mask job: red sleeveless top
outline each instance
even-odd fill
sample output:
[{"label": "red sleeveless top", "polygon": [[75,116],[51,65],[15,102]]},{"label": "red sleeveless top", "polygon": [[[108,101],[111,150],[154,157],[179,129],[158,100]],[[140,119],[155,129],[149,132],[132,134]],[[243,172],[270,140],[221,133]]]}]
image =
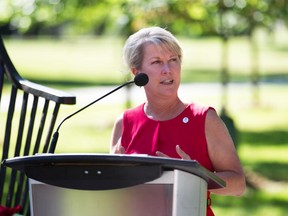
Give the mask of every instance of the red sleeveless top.
[{"label": "red sleeveless top", "polygon": [[[125,111],[123,117],[121,145],[125,148],[127,154],[147,154],[152,156],[156,156],[156,151],[160,151],[172,158],[180,158],[176,151],[176,145],[179,145],[182,150],[189,155],[192,160],[196,160],[204,167],[213,172],[214,170],[208,154],[205,132],[205,120],[208,110],[213,108],[199,105],[192,103],[186,107],[184,111],[174,118],[166,121],[159,121],[148,118],[144,112],[144,104],[132,109]],[[211,202],[210,197],[210,193],[208,192],[207,216],[212,216],[214,215],[210,207]]]}]

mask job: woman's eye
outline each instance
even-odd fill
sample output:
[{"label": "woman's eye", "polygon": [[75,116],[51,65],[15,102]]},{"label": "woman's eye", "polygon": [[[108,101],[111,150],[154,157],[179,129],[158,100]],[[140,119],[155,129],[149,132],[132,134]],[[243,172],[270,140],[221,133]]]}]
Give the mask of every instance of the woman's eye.
[{"label": "woman's eye", "polygon": [[155,60],[157,61],[153,61],[152,64],[160,64],[162,62],[159,60]]}]

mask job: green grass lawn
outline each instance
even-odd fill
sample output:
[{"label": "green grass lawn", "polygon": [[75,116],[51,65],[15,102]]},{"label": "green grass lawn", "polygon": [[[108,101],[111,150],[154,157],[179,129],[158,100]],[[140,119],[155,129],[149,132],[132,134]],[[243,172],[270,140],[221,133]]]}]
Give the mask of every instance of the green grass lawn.
[{"label": "green grass lawn", "polygon": [[[288,104],[285,96],[288,89],[287,85],[280,86],[274,85],[272,86],[267,86],[261,89],[261,98],[260,105],[256,107],[249,105],[249,97],[246,96],[238,97],[236,93],[230,101],[230,107],[231,113],[239,129],[240,137],[240,141],[238,151],[245,170],[250,181],[253,180],[257,187],[255,188],[249,187],[245,195],[241,198],[221,197],[215,197],[216,211],[217,215],[265,215],[282,216],[286,215],[288,200],[287,194],[288,190],[288,132],[287,120],[288,114]],[[251,171],[256,175],[251,177]]]},{"label": "green grass lawn", "polygon": [[[244,168],[247,174],[256,174],[255,187],[249,187],[243,197],[236,197],[214,196],[214,207],[216,215],[222,215],[245,216],[249,215],[274,216],[282,216],[287,215],[288,198],[287,194],[288,190],[288,127],[287,123],[288,115],[288,102],[287,98],[288,86],[285,82],[281,84],[260,85],[258,102],[256,106],[249,85],[245,88],[229,87],[227,95],[227,106],[229,114],[233,119],[239,132],[238,152]],[[62,41],[47,39],[35,40],[14,40],[6,39],[7,47],[16,66],[24,77],[51,86],[77,92],[74,88],[79,88],[101,84],[121,83],[125,78],[125,70],[121,62],[121,53],[122,41],[114,38],[90,38],[82,39],[68,38]],[[108,152],[111,132],[114,120],[125,108],[123,103],[100,103],[84,111],[64,124],[61,128],[56,152]],[[218,39],[184,39],[180,40],[184,45],[183,82],[215,82],[219,80],[221,44]],[[263,79],[286,79],[288,72],[288,43],[281,42],[267,43],[267,38],[259,39],[260,51],[260,74]],[[234,81],[245,81],[249,79],[250,67],[249,48],[246,38],[232,40],[230,46],[229,68]],[[204,104],[213,105],[219,112],[221,107],[221,92],[210,89],[202,92],[189,92],[189,99]],[[86,104],[79,100],[76,106],[66,106],[61,108],[58,121]],[[91,101],[97,98],[98,92],[87,96],[86,99]]]},{"label": "green grass lawn", "polygon": [[[99,38],[89,37],[71,38],[67,37],[59,40],[48,38],[13,39],[5,38],[6,46],[15,65],[24,77],[42,83],[53,85],[59,85],[56,87],[68,87],[77,85],[82,86],[104,84],[118,83],[125,78],[127,70],[122,63],[122,53],[123,39],[111,37],[103,37]],[[216,38],[197,39],[180,37],[179,40],[183,48],[183,82],[189,82],[210,81],[215,82],[219,81],[221,68],[222,43],[220,39]],[[258,34],[257,41],[259,52],[258,58],[259,66],[259,71],[262,79],[288,79],[287,72],[288,64],[287,57],[288,43],[286,39],[287,32],[274,34],[273,40],[265,34]],[[249,40],[243,36],[243,38],[231,38],[228,43],[228,70],[233,81],[247,81],[251,72],[251,67],[254,60],[251,56]]]}]

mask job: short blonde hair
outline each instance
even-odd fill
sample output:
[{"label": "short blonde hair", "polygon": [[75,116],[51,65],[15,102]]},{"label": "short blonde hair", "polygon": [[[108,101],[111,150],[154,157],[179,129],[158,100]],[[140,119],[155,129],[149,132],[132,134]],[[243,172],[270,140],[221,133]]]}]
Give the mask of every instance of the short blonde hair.
[{"label": "short blonde hair", "polygon": [[131,69],[133,68],[140,69],[142,64],[143,58],[143,48],[145,44],[150,43],[157,45],[163,46],[169,50],[174,53],[179,57],[180,61],[182,61],[182,50],[178,41],[170,32],[162,28],[158,27],[147,27],[149,28],[144,28],[131,35],[127,40],[124,46],[123,51],[123,59],[125,64]]}]

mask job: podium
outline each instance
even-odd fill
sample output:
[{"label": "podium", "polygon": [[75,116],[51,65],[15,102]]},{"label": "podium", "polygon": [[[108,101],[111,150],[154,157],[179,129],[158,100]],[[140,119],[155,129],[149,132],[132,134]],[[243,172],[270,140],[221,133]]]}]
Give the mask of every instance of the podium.
[{"label": "podium", "polygon": [[35,216],[82,215],[88,216],[92,215],[107,216],[145,216],[149,215],[178,216],[205,216],[207,203],[207,189],[213,189],[225,187],[225,182],[214,174],[203,167],[196,161],[138,155],[85,154],[40,154],[32,156],[16,157],[3,161],[3,165],[24,172],[29,179],[30,191],[30,198],[31,214]]}]

